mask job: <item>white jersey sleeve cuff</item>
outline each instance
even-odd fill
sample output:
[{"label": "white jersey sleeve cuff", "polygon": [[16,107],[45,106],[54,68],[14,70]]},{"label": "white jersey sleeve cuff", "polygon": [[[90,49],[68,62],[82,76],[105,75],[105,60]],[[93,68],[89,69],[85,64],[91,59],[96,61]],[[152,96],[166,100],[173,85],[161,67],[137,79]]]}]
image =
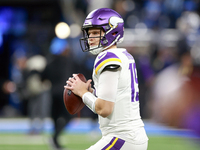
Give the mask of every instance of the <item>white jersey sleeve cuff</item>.
[{"label": "white jersey sleeve cuff", "polygon": [[88,92],[86,92],[82,97],[82,99],[85,105],[91,110],[95,113],[96,113],[95,108],[95,103],[97,99],[97,97],[95,97],[92,93]]}]

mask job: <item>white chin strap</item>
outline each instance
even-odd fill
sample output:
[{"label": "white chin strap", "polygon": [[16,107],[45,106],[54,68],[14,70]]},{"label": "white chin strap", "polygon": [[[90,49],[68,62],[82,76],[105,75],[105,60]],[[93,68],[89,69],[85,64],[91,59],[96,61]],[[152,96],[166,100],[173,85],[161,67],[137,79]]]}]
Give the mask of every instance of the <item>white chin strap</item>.
[{"label": "white chin strap", "polygon": [[[103,51],[103,50],[107,49],[113,45],[113,44],[117,42],[119,38],[120,36],[119,34],[116,39],[108,46],[104,47],[103,48],[101,44],[100,46],[102,47],[96,46],[94,46],[90,47],[90,51],[89,52],[94,55],[96,55]],[[123,41],[123,38],[121,39],[120,40],[118,43],[121,43]],[[93,50],[92,51],[92,49],[93,49]],[[121,40],[122,40],[122,41],[121,41]]]},{"label": "white chin strap", "polygon": [[89,49],[95,49],[88,52],[92,53],[90,54],[96,55],[103,51],[105,49],[102,47],[94,46]]}]

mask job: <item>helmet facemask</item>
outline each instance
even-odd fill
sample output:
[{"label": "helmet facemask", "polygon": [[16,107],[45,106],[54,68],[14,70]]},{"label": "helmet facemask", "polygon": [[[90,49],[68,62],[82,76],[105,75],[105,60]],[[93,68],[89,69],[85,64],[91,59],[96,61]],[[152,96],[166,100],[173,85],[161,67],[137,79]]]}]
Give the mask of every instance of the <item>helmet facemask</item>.
[{"label": "helmet facemask", "polygon": [[[89,28],[85,29],[83,29],[83,38],[80,39],[80,44],[83,51],[84,52],[88,52],[88,51],[92,53],[93,55],[97,55],[99,53],[104,50],[104,48],[102,44],[101,43],[102,39],[105,39],[105,34],[103,34],[103,36],[101,30],[102,32],[103,28],[94,28],[97,29],[100,31],[100,36],[90,37],[89,38],[88,32]],[[99,38],[99,43],[96,45],[92,46],[91,47],[89,43],[90,41],[89,39],[91,38]]]}]

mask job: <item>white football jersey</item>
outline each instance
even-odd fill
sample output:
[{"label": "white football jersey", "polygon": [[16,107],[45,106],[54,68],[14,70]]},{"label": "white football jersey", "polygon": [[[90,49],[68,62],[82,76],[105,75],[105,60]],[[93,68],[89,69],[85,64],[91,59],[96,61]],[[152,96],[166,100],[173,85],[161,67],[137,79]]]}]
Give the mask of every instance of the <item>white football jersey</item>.
[{"label": "white football jersey", "polygon": [[[93,79],[97,97],[98,97],[98,80],[101,73],[106,66],[111,65],[119,65],[121,68],[118,84],[116,98],[114,102],[115,103],[114,108],[112,114],[105,118],[104,118],[99,115],[99,122],[101,131],[103,136],[108,135],[117,136],[129,141],[132,142],[135,136],[135,131],[139,128],[143,127],[144,125],[140,115],[139,102],[139,92],[137,74],[136,66],[135,61],[131,54],[128,53],[126,49],[118,48],[116,49],[110,49],[102,52],[96,57],[94,65],[93,74]],[[143,139],[146,141],[147,137]]]}]

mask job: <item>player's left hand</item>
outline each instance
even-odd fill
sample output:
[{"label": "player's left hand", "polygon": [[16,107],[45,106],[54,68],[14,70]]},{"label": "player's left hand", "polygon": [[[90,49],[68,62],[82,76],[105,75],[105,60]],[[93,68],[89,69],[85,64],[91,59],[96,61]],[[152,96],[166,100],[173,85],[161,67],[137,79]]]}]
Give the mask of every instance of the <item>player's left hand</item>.
[{"label": "player's left hand", "polygon": [[69,81],[66,81],[67,85],[65,86],[64,87],[69,90],[70,90],[75,94],[81,97],[82,97],[84,93],[88,92],[88,89],[91,85],[92,80],[91,79],[87,80],[87,82],[85,83],[79,78],[77,74],[73,74],[73,77],[71,77],[67,80]]}]

